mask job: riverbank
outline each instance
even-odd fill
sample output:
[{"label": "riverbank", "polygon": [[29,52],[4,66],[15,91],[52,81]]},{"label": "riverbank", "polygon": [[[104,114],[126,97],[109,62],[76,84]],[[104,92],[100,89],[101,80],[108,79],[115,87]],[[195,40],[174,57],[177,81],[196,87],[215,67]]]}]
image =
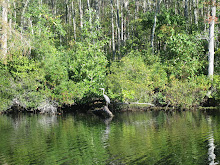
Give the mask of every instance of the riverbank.
[{"label": "riverbank", "polygon": [[[42,103],[41,104],[38,108],[34,109],[29,109],[24,107],[19,104],[19,102],[14,102],[12,106],[8,109],[3,111],[0,111],[0,114],[23,113],[30,113],[51,114],[62,114],[71,112],[82,113],[88,113],[101,114],[105,113],[105,104],[103,100],[96,99],[96,100],[90,102],[86,104],[64,105],[60,106],[59,107],[57,103],[53,101],[49,101],[49,100]],[[207,111],[220,109],[218,105],[214,106],[206,106],[186,107],[173,107],[168,105],[164,106],[160,106],[149,103],[140,103],[134,102],[130,103],[114,102],[109,105],[109,110],[113,113],[129,111],[135,112],[138,111],[172,111],[176,110],[180,111],[191,110],[197,109]]]}]

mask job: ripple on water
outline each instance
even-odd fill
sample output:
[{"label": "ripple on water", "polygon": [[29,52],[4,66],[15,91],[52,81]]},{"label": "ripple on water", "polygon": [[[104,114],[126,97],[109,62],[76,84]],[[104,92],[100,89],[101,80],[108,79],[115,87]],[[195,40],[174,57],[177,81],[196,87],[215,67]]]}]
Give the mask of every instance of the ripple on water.
[{"label": "ripple on water", "polygon": [[181,114],[175,113],[171,114],[159,113],[141,113],[119,114],[114,117],[111,122],[103,122],[99,119],[80,116],[79,118],[68,115],[64,118],[44,117],[39,116],[37,117],[19,117],[15,123],[13,119],[8,120],[0,118],[0,164],[92,164],[205,164],[212,163],[214,158],[214,164],[220,160],[218,153],[220,153],[220,129],[218,117],[212,118],[211,125],[209,120],[206,115],[189,112],[182,112]]}]

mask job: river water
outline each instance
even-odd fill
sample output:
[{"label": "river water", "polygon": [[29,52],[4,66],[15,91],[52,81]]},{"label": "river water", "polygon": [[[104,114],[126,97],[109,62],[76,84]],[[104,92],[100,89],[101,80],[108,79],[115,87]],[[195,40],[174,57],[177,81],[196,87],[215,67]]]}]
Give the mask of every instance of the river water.
[{"label": "river water", "polygon": [[198,111],[170,112],[156,111],[144,112],[125,112],[116,114],[112,119],[102,119],[95,116],[82,114],[48,115],[26,114],[28,115],[0,115],[0,164],[70,164],[83,165],[128,164],[132,165],[137,164],[141,165],[156,164],[181,164],[185,165],[216,164],[220,163],[220,111],[216,110],[206,111]]}]

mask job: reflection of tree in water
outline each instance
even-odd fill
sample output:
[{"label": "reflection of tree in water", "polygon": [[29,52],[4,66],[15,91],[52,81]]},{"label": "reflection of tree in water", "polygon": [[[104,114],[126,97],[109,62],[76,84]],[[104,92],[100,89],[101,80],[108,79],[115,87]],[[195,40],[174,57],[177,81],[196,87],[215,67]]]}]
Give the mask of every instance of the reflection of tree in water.
[{"label": "reflection of tree in water", "polygon": [[50,126],[58,123],[57,120],[57,115],[42,115],[40,119],[38,121],[39,124],[44,127],[49,127]]},{"label": "reflection of tree in water", "polygon": [[12,121],[14,129],[17,130],[19,129],[21,125],[27,125],[28,121],[26,116],[22,115],[15,115],[17,116],[12,116],[13,120],[13,123]]},{"label": "reflection of tree in water", "polygon": [[108,117],[110,118],[106,118],[104,121],[104,122],[106,126],[106,128],[103,132],[102,140],[104,144],[104,147],[107,147],[108,146],[108,142],[110,131],[110,124],[112,120],[113,117]]},{"label": "reflection of tree in water", "polygon": [[212,120],[210,116],[208,118],[208,124],[210,131],[208,139],[208,148],[209,146],[208,151],[208,155],[209,165],[214,165],[219,163],[215,162],[216,156],[214,152],[215,148],[214,139],[212,128]]},{"label": "reflection of tree in water", "polygon": [[122,155],[117,154],[115,155],[110,152],[108,147],[110,146],[109,142],[108,139],[109,141],[109,136],[111,131],[110,124],[112,120],[113,117],[108,117],[110,118],[106,118],[104,121],[105,125],[106,125],[106,129],[104,130],[103,131],[102,139],[103,145],[103,147],[107,149],[109,152],[108,151],[109,157],[110,158],[106,161],[109,162],[106,164],[123,164],[121,163],[121,159],[120,156]]},{"label": "reflection of tree in water", "polygon": [[[15,130],[19,129],[20,127],[30,125],[31,121],[34,123],[32,120],[35,118],[38,121],[39,125],[45,127],[45,128],[58,123],[57,120],[57,115],[43,115],[35,116],[31,118],[30,117],[31,116],[25,115],[19,115],[11,117],[13,118],[13,126]],[[29,119],[33,119],[31,120]]]}]

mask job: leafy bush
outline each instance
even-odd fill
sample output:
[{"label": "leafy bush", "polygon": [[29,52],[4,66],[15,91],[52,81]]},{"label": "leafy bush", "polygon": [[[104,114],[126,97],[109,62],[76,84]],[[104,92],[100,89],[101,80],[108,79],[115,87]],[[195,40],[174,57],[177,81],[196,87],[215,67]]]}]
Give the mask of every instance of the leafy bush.
[{"label": "leafy bush", "polygon": [[107,78],[107,84],[109,88],[109,92],[112,98],[118,99],[127,102],[153,102],[154,99],[155,89],[159,91],[163,89],[166,81],[166,74],[162,67],[158,61],[154,61],[151,65],[145,65],[152,59],[148,59],[145,54],[143,54],[137,51],[133,51],[127,56],[122,58],[120,62],[114,62],[110,69],[110,73]]},{"label": "leafy bush", "polygon": [[205,63],[206,59],[204,54],[202,45],[201,41],[197,40],[196,38],[186,34],[181,33],[170,37],[167,44],[167,50],[163,53],[161,53],[161,57],[164,63],[167,67],[167,72],[176,76],[176,78],[181,79],[186,79],[201,74],[202,69],[206,66]]},{"label": "leafy bush", "polygon": [[187,108],[200,105],[200,104],[206,95],[209,89],[210,85],[210,81],[207,77],[203,76],[198,76],[193,78],[189,80],[181,80],[183,81],[176,79],[173,75],[170,79],[170,83],[169,84],[164,91],[165,92],[164,94],[166,98],[166,102],[170,105],[174,107]]},{"label": "leafy bush", "polygon": [[215,75],[213,78],[213,88],[214,90],[212,94],[213,97],[216,101],[218,106],[220,105],[220,75]]},{"label": "leafy bush", "polygon": [[220,75],[220,50],[219,48],[216,52],[215,50],[215,59],[214,63],[215,61],[214,66],[215,66],[214,70],[216,75]]},{"label": "leafy bush", "polygon": [[39,68],[38,64],[33,61],[32,61],[25,57],[19,58],[14,57],[14,60],[10,61],[9,61],[7,65],[1,65],[1,72],[3,72],[4,77],[1,77],[1,97],[0,101],[3,102],[3,107],[0,108],[2,110],[4,110],[11,107],[15,102],[12,100],[16,100],[17,105],[23,106],[24,107],[28,109],[31,108],[36,108],[41,100],[45,98],[46,94],[43,89],[43,84],[41,83],[45,80],[44,79],[42,72]]},{"label": "leafy bush", "polygon": [[199,76],[189,77],[186,79],[179,80],[174,74],[171,74],[168,82],[168,77],[165,71],[167,69],[160,62],[159,58],[154,56],[136,51],[134,51],[122,58],[121,61],[113,63],[110,69],[110,73],[107,77],[107,84],[109,88],[109,92],[111,97],[115,99],[121,100],[124,102],[146,102],[153,103],[157,105],[165,105],[167,104],[174,107],[179,107],[183,108],[197,106],[202,102],[208,91],[211,84],[210,80],[205,76]]},{"label": "leafy bush", "polygon": [[1,93],[0,102],[0,110],[4,110],[7,109],[10,105],[13,98],[13,94],[16,92],[11,88],[11,82],[13,79],[5,66],[0,62],[0,75],[1,73],[0,82],[0,95]]}]

